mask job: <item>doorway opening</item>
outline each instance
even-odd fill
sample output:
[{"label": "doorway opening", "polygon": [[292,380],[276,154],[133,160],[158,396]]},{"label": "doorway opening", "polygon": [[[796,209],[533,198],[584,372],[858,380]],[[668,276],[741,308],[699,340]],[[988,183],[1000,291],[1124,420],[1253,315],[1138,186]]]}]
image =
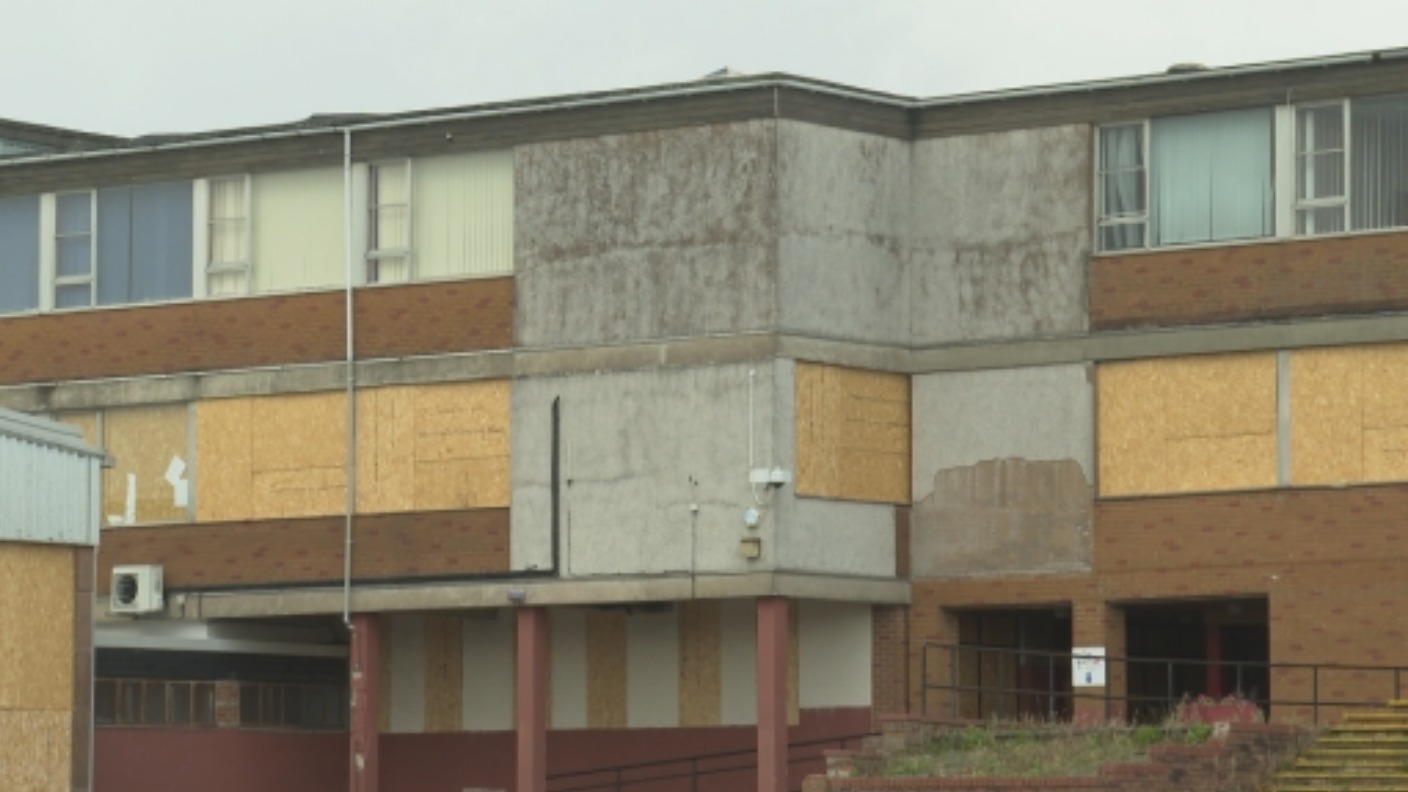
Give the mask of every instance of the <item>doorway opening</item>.
[{"label": "doorway opening", "polygon": [[1012,609],[970,610],[957,612],[959,646],[954,656],[959,717],[975,719],[1020,719],[1065,720],[1071,717],[1070,681],[1071,609],[1067,603],[1051,606]]},{"label": "doorway opening", "polygon": [[1129,713],[1134,720],[1153,721],[1162,719],[1182,702],[1204,696],[1216,700],[1233,695],[1254,702],[1267,716],[1270,693],[1268,606],[1264,597],[1125,604]]}]

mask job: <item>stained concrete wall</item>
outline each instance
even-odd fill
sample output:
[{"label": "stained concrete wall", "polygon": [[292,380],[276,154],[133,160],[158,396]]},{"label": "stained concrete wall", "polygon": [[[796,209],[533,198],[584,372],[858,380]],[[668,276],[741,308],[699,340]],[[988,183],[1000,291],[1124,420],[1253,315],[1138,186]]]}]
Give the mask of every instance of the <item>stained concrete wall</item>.
[{"label": "stained concrete wall", "polygon": [[910,146],[908,142],[794,122],[778,122],[779,219],[779,330],[785,332],[872,343],[905,343],[909,308],[905,287],[905,253],[910,216]]},{"label": "stained concrete wall", "polygon": [[1086,330],[1085,271],[1091,245],[1090,137],[1086,126],[1066,126],[917,141],[913,147],[913,219],[910,258],[910,324],[913,342],[919,345],[971,340],[1077,333]]},{"label": "stained concrete wall", "polygon": [[763,329],[775,323],[776,255],[776,162],[773,124],[761,121],[579,139],[523,146],[515,152],[515,234],[518,343],[528,346],[579,345]]},{"label": "stained concrete wall", "polygon": [[1058,571],[1089,568],[1091,557],[1091,517],[1094,476],[1093,388],[1090,368],[1086,364],[987,371],[935,374],[913,378],[914,447],[911,561],[914,577],[943,577],[1010,572]]},{"label": "stained concrete wall", "polygon": [[554,398],[561,398],[561,532],[563,574],[572,577],[663,572],[760,570],[772,567],[773,516],[766,515],[756,533],[763,537],[765,553],[758,562],[741,559],[737,545],[745,533],[742,515],[753,503],[748,477],[750,368],[756,368],[754,402],[755,450],[758,460],[778,459],[772,426],[792,420],[778,416],[772,363],[518,379],[513,388],[511,551],[513,569],[550,566],[550,510],[551,406]]}]

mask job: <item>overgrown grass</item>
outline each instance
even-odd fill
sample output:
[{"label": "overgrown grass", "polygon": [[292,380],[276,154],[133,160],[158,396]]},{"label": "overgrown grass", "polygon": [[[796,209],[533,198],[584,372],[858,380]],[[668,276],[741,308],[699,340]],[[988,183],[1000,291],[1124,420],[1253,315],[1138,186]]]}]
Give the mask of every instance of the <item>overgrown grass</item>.
[{"label": "overgrown grass", "polygon": [[1147,757],[1149,746],[1161,743],[1197,744],[1206,741],[1213,733],[1212,727],[1205,724],[1170,723],[1165,725],[1126,726],[1114,724],[1094,727],[1076,727],[1066,724],[1004,726],[1000,728],[970,727],[943,732],[924,747],[874,761],[857,769],[863,774],[875,776],[1022,777],[1066,777],[1095,775],[1101,765],[1113,762],[1137,761]]}]

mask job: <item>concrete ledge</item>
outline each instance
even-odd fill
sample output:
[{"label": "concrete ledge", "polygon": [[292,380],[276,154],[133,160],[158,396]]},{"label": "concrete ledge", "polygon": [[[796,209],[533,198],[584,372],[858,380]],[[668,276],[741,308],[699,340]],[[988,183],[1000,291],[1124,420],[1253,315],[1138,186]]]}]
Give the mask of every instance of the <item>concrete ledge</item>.
[{"label": "concrete ledge", "polygon": [[[753,598],[765,596],[871,604],[907,604],[910,600],[910,583],[905,580],[818,575],[789,572],[765,572],[735,575],[629,577],[567,579],[539,578],[453,581],[419,584],[353,586],[351,612],[466,610],[509,607],[521,595],[522,604],[556,606]],[[342,614],[343,594],[341,587],[310,588],[168,593],[166,618],[203,620],[282,616]],[[127,618],[110,616],[106,598],[100,598],[96,615],[98,621],[121,621]]]}]

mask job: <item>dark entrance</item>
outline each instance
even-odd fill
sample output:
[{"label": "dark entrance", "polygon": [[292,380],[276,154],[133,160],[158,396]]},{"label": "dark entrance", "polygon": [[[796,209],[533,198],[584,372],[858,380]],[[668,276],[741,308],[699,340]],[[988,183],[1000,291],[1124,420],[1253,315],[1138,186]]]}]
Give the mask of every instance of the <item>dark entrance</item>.
[{"label": "dark entrance", "polygon": [[1180,702],[1204,696],[1216,699],[1235,695],[1255,702],[1268,715],[1269,684],[1269,637],[1266,600],[1260,597],[1130,605],[1125,606],[1130,713],[1136,720],[1155,721],[1166,717]]},{"label": "dark entrance", "polygon": [[966,611],[957,613],[960,648],[955,651],[955,678],[960,690],[957,696],[959,717],[978,719],[1069,719],[1071,712],[1070,685],[1071,617],[1069,605],[1063,605],[1039,608]]}]

